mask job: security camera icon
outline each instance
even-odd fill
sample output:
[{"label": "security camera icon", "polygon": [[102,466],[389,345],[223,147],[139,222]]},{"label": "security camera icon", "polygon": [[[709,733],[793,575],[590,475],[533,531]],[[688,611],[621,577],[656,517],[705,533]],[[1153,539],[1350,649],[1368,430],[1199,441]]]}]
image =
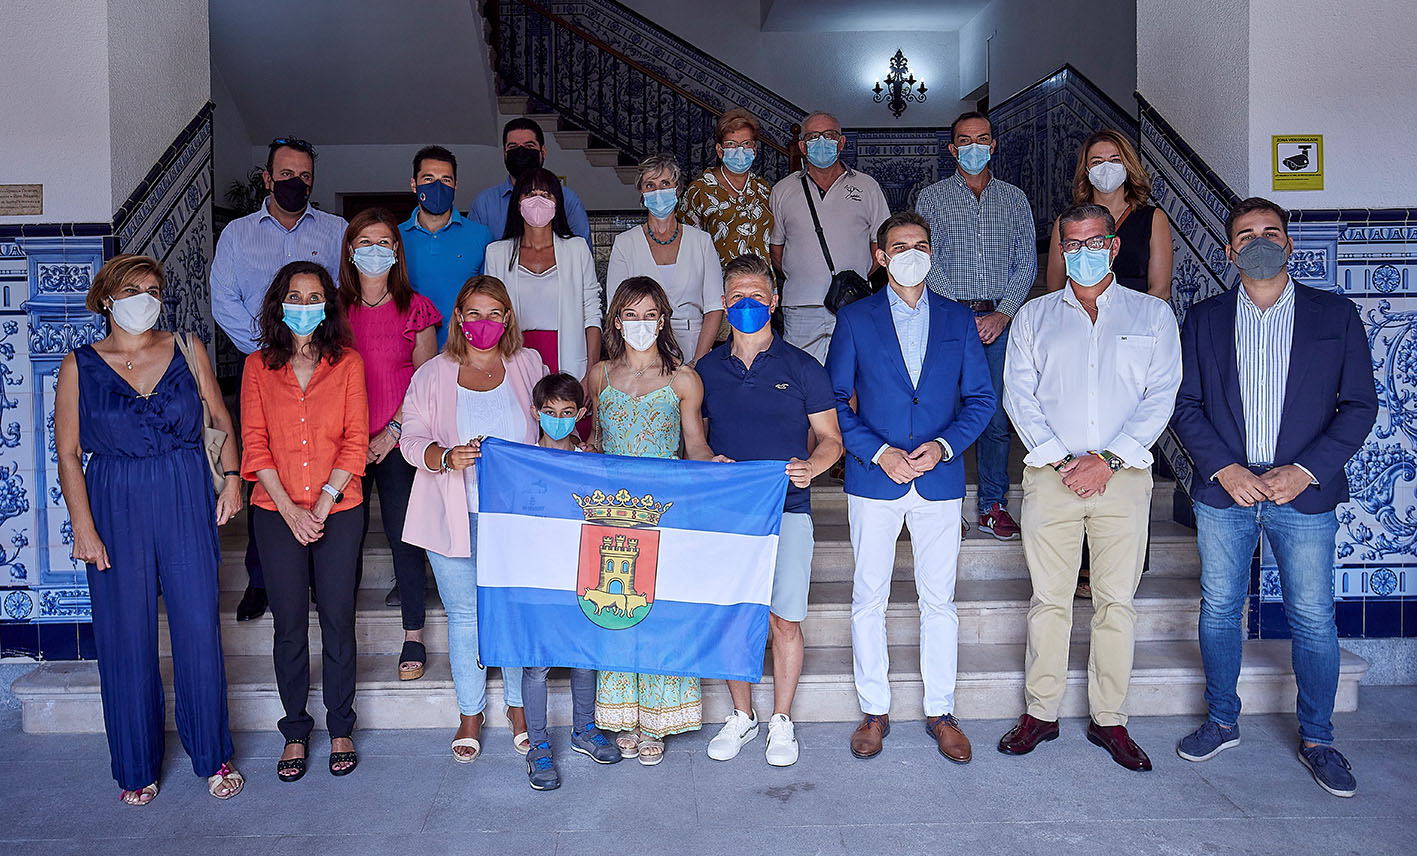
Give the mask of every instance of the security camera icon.
[{"label": "security camera icon", "polygon": [[1310,145],[1299,145],[1299,153],[1283,159],[1282,164],[1291,171],[1299,171],[1307,168],[1310,162],[1309,150],[1313,147]]}]

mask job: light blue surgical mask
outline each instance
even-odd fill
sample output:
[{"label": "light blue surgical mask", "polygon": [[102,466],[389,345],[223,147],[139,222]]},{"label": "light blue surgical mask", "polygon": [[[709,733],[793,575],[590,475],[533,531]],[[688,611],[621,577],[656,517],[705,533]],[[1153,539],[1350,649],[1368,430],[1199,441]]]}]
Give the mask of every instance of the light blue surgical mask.
[{"label": "light blue surgical mask", "polygon": [[553,441],[559,441],[570,435],[574,429],[576,421],[574,416],[566,417],[561,417],[543,413],[538,413],[539,420],[542,431]]},{"label": "light blue surgical mask", "polygon": [[642,197],[644,204],[652,215],[658,218],[667,217],[675,208],[677,204],[677,191],[672,188],[664,188],[643,193]]},{"label": "light blue surgical mask", "polygon": [[1111,271],[1111,247],[1105,247],[1095,250],[1090,249],[1085,246],[1074,252],[1064,254],[1067,277],[1080,286],[1089,287],[1101,282]]},{"label": "light blue surgical mask", "polygon": [[742,146],[738,146],[730,149],[725,149],[722,158],[725,168],[736,174],[742,174],[748,172],[755,159],[755,151]]},{"label": "light blue surgical mask", "polygon": [[829,139],[825,137],[820,137],[807,143],[807,159],[814,166],[820,169],[830,168],[838,159],[838,141]]},{"label": "light blue surgical mask", "polygon": [[356,268],[366,276],[376,277],[388,271],[396,263],[396,252],[391,248],[378,245],[369,245],[355,248],[352,253],[352,261]]},{"label": "light blue surgical mask", "polygon": [[957,160],[961,168],[970,175],[977,175],[989,164],[992,155],[989,144],[973,143],[958,148]]},{"label": "light blue surgical mask", "polygon": [[310,305],[283,303],[283,321],[296,335],[305,336],[312,334],[325,318],[325,307],[324,303]]}]

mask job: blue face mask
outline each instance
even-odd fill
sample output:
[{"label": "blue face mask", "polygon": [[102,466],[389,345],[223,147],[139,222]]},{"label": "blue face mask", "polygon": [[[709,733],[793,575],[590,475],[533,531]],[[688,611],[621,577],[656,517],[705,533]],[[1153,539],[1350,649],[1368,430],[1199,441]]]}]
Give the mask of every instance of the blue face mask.
[{"label": "blue face mask", "polygon": [[736,330],[745,334],[756,333],[764,327],[770,319],[771,311],[769,307],[751,297],[743,297],[727,308],[726,313],[729,324]]},{"label": "blue face mask", "polygon": [[352,253],[352,262],[359,271],[367,276],[375,277],[387,272],[396,262],[396,251],[390,248],[378,245],[369,245],[355,248]]},{"label": "blue face mask", "polygon": [[1108,246],[1094,251],[1084,246],[1075,252],[1063,254],[1068,278],[1080,286],[1089,287],[1097,284],[1111,272],[1111,250]]},{"label": "blue face mask", "polygon": [[730,149],[725,149],[722,158],[724,166],[731,172],[738,174],[747,173],[755,159],[755,151],[741,146]]},{"label": "blue face mask", "polygon": [[325,304],[307,305],[283,303],[283,321],[296,335],[305,336],[312,334],[325,318]]},{"label": "blue face mask", "polygon": [[977,175],[986,167],[992,156],[989,145],[976,143],[967,145],[958,148],[957,161],[961,168],[970,175]]},{"label": "blue face mask", "polygon": [[448,211],[454,201],[455,189],[440,181],[436,180],[418,186],[416,195],[420,206],[433,215],[440,215]]},{"label": "blue face mask", "polygon": [[645,205],[651,214],[658,218],[664,218],[674,211],[677,204],[677,191],[671,187],[645,192],[642,197]]},{"label": "blue face mask", "polygon": [[820,137],[807,143],[807,158],[812,165],[820,169],[830,168],[838,159],[838,141],[831,140],[824,137]]},{"label": "blue face mask", "polygon": [[558,441],[570,435],[574,429],[576,421],[574,416],[566,417],[553,416],[545,413],[538,413],[541,429],[551,440]]}]

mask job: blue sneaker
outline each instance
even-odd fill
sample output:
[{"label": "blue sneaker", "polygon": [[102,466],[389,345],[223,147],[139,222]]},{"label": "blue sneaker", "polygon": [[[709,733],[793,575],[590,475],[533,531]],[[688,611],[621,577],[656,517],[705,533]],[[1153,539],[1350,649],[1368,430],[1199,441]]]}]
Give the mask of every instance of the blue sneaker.
[{"label": "blue sneaker", "polygon": [[1298,752],[1299,761],[1309,770],[1320,787],[1336,797],[1353,797],[1356,793],[1356,778],[1352,775],[1350,764],[1342,754],[1330,746],[1322,745],[1307,747],[1301,743]]},{"label": "blue sneaker", "polygon": [[559,775],[556,769],[550,746],[545,741],[532,747],[526,757],[529,779],[531,788],[538,791],[553,790],[559,788],[561,783]]},{"label": "blue sneaker", "polygon": [[1240,741],[1238,729],[1238,724],[1228,728],[1208,719],[1202,726],[1179,741],[1176,749],[1178,756],[1185,760],[1199,762],[1208,760],[1226,749],[1239,745]]},{"label": "blue sneaker", "polygon": [[572,750],[587,756],[599,764],[614,764],[622,760],[622,756],[617,746],[605,736],[603,732],[592,723],[581,730],[573,728],[571,732],[571,746]]}]

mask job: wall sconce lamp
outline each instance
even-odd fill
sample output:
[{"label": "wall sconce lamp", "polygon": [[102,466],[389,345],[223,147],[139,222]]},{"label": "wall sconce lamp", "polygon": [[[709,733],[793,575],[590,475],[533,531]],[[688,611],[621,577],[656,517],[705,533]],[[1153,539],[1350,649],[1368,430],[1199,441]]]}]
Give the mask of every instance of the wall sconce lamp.
[{"label": "wall sconce lamp", "polygon": [[909,69],[906,58],[900,49],[890,61],[890,70],[885,79],[885,87],[878,79],[873,89],[875,103],[885,102],[895,117],[899,118],[910,102],[922,102],[926,100],[926,86],[923,80],[917,81]]}]

